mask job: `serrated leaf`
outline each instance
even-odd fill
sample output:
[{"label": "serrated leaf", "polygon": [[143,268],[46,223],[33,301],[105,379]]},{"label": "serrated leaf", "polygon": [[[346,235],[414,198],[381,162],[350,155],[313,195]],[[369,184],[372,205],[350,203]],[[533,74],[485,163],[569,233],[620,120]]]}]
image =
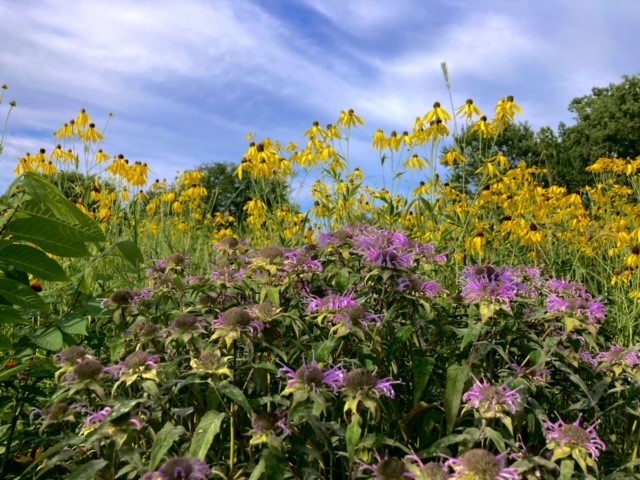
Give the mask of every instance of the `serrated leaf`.
[{"label": "serrated leaf", "polygon": [[88,480],[96,478],[96,474],[105,467],[108,463],[105,459],[99,459],[97,460],[93,460],[79,466],[71,472],[67,479],[68,480]]},{"label": "serrated leaf", "polygon": [[66,257],[79,257],[88,256],[89,252],[85,244],[78,240],[71,228],[54,220],[44,219],[40,219],[33,217],[26,216],[13,219],[6,227],[5,231],[11,234],[15,240],[30,242],[45,251],[57,256]]},{"label": "serrated leaf", "polygon": [[185,429],[181,426],[175,426],[168,421],[161,430],[156,435],[150,454],[150,459],[149,470],[155,470],[166,453],[177,440],[185,433]]},{"label": "serrated leaf", "polygon": [[47,329],[43,332],[34,334],[30,336],[30,340],[38,346],[44,349],[52,351],[58,351],[62,349],[64,344],[63,339],[62,333],[56,328],[52,327]]},{"label": "serrated leaf", "polygon": [[232,400],[244,409],[247,413],[252,414],[252,409],[249,403],[244,394],[239,388],[232,384],[227,382],[228,383],[222,383],[217,387],[219,392],[226,396]]},{"label": "serrated leaf", "polygon": [[43,310],[46,308],[46,304],[38,294],[27,285],[3,277],[0,281],[0,294],[7,302],[24,308],[38,310]]},{"label": "serrated leaf", "polygon": [[197,458],[204,461],[207,453],[215,437],[220,431],[222,423],[226,415],[224,413],[213,410],[208,412],[204,415],[196,428],[189,450],[189,458]]},{"label": "serrated leaf", "polygon": [[444,398],[445,415],[447,426],[447,433],[450,434],[453,430],[458,414],[460,406],[465,382],[466,382],[470,371],[469,367],[465,365],[461,365],[453,364],[447,370],[447,377]]},{"label": "serrated leaf", "polygon": [[114,245],[118,250],[124,259],[128,261],[132,266],[136,267],[140,265],[144,261],[144,257],[141,250],[139,248],[136,243],[130,240],[124,240],[118,242]]},{"label": "serrated leaf", "polygon": [[63,269],[58,262],[53,259],[41,250],[28,245],[20,244],[13,244],[5,247],[0,250],[0,261],[23,271],[30,273],[39,279],[50,281],[66,281],[67,277]]}]

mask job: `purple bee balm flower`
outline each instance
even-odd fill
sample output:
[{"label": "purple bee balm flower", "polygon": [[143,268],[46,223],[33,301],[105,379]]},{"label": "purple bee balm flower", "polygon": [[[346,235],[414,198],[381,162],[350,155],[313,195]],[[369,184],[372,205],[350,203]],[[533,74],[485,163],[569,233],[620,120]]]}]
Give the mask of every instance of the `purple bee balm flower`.
[{"label": "purple bee balm flower", "polygon": [[477,410],[483,418],[495,418],[504,415],[504,412],[509,412],[515,414],[519,409],[521,402],[521,396],[517,390],[512,390],[506,385],[493,385],[484,380],[482,382],[477,381],[469,391],[464,394],[463,401],[466,402],[465,408]]},{"label": "purple bee balm flower", "polygon": [[31,411],[29,417],[32,422],[36,421],[41,424],[40,431],[41,433],[48,425],[68,421],[74,421],[76,412],[82,411],[84,409],[78,404],[73,404],[69,405],[64,403],[56,403],[42,409],[36,408]]},{"label": "purple bee balm flower", "polygon": [[227,331],[246,332],[255,335],[264,329],[264,323],[255,318],[250,312],[249,309],[242,307],[234,307],[222,313],[212,324],[213,328],[219,331]]},{"label": "purple bee balm flower", "polygon": [[168,460],[163,464],[159,470],[147,473],[142,478],[142,480],[207,480],[211,475],[211,471],[206,463],[198,459],[192,460],[186,457],[177,457]]},{"label": "purple bee balm flower", "polygon": [[100,362],[92,357],[86,356],[76,364],[72,371],[63,377],[63,380],[68,384],[79,382],[89,382],[96,381],[106,370]]},{"label": "purple bee balm flower", "polygon": [[142,373],[156,370],[158,366],[157,364],[160,358],[158,355],[151,355],[150,353],[143,351],[136,351],[127,356],[124,361],[119,362],[118,364],[105,369],[106,372],[111,373],[115,378],[120,378],[124,375]]},{"label": "purple bee balm flower", "polygon": [[323,272],[323,265],[317,260],[310,258],[305,248],[301,248],[287,253],[284,256],[285,260],[284,269],[285,271],[308,272]]},{"label": "purple bee balm flower", "polygon": [[606,316],[606,310],[603,303],[600,299],[594,299],[581,284],[556,279],[547,281],[547,287],[548,291],[546,301],[547,313],[552,316],[558,316],[575,318],[578,322],[583,322],[585,326],[591,329],[597,329],[602,323]]},{"label": "purple bee balm flower", "polygon": [[343,386],[345,374],[340,367],[334,367],[330,369],[323,369],[315,359],[308,365],[304,360],[302,365],[297,371],[285,366],[280,370],[280,373],[286,375],[289,379],[284,393],[292,392],[301,389],[308,389],[316,391],[324,387],[329,387],[335,394]]},{"label": "purple bee balm flower", "polygon": [[407,477],[407,470],[404,462],[399,458],[386,456],[382,459],[376,452],[375,456],[376,460],[376,464],[363,464],[360,469],[360,473],[371,472],[373,476],[371,478],[378,480],[405,480]]},{"label": "purple bee balm flower", "polygon": [[395,393],[392,385],[400,382],[394,381],[389,378],[378,380],[375,374],[363,368],[357,368],[345,374],[342,390],[349,396],[353,397],[371,392],[376,398],[383,396],[394,398]]},{"label": "purple bee balm flower", "polygon": [[287,412],[283,411],[276,412],[252,413],[252,424],[250,445],[255,445],[272,441],[277,441],[293,433],[288,424]]},{"label": "purple bee balm flower", "polygon": [[61,366],[70,367],[75,367],[78,363],[86,358],[92,358],[88,353],[84,347],[78,346],[73,346],[66,349],[55,355],[55,362]]},{"label": "purple bee balm flower", "polygon": [[307,313],[322,312],[334,312],[346,308],[359,306],[359,303],[355,299],[353,294],[342,296],[334,294],[330,294],[323,298],[317,298],[312,300],[307,307]]},{"label": "purple bee balm flower", "polygon": [[594,360],[596,366],[602,370],[610,370],[619,375],[624,369],[632,369],[640,364],[640,357],[636,351],[621,346],[613,345],[608,351],[599,353]]},{"label": "purple bee balm flower", "polygon": [[489,265],[483,266],[480,265],[476,266],[466,266],[462,274],[461,281],[463,286],[462,295],[467,304],[477,304],[483,302],[488,302],[499,303],[507,307],[509,307],[511,301],[517,298],[519,290],[517,282],[508,269],[502,268],[497,268]]},{"label": "purple bee balm flower", "polygon": [[419,480],[447,480],[449,477],[448,473],[443,464],[438,462],[429,462],[425,464],[417,455],[413,454],[404,457],[405,466],[407,470],[404,477]]},{"label": "purple bee balm flower", "polygon": [[335,313],[331,319],[334,324],[344,326],[347,330],[351,330],[355,326],[357,327],[362,326],[368,329],[373,323],[377,326],[381,326],[381,319],[382,315],[376,315],[365,311],[359,304],[358,306],[346,307]]},{"label": "purple bee balm flower", "polygon": [[581,467],[585,470],[587,465],[595,468],[595,462],[606,446],[596,433],[595,428],[596,424],[589,426],[586,429],[580,425],[581,418],[579,417],[574,423],[570,424],[565,423],[561,418],[556,423],[544,422],[544,433],[548,448],[553,451],[553,456],[552,461],[565,458],[570,455],[580,463]]},{"label": "purple bee balm flower", "polygon": [[365,257],[367,261],[376,267],[396,270],[399,269],[410,269],[413,265],[414,259],[412,254],[406,253],[402,253],[394,248],[378,248],[374,247],[369,249],[365,253]]},{"label": "purple bee balm flower", "polygon": [[424,295],[433,298],[444,292],[444,291],[436,282],[430,281],[426,281],[414,275],[414,276],[405,277],[398,279],[398,284],[397,291],[403,293],[409,293],[419,295]]},{"label": "purple bee balm flower", "polygon": [[518,480],[521,478],[516,468],[506,467],[503,455],[495,455],[484,449],[473,449],[466,452],[457,458],[450,458],[445,464],[445,466],[452,469],[453,473],[449,478],[452,480]]}]

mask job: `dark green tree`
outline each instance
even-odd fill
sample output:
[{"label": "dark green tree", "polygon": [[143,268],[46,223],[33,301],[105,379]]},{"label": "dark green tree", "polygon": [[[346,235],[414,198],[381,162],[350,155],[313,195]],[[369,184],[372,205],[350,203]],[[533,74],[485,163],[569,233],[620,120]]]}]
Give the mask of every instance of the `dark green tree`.
[{"label": "dark green tree", "polygon": [[604,88],[592,88],[592,94],[576,98],[569,104],[569,111],[575,114],[576,124],[571,126],[561,123],[559,127],[559,136],[561,147],[559,154],[552,165],[552,170],[557,173],[558,182],[572,189],[590,184],[593,180],[590,174],[584,170],[602,156],[616,156],[620,158],[634,158],[640,154],[640,75],[625,76],[620,84],[612,84]]}]

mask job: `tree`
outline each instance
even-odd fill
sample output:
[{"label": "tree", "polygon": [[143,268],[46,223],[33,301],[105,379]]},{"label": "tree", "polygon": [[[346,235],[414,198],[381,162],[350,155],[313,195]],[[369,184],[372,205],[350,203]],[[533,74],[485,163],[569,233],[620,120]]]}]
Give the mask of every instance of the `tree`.
[{"label": "tree", "polygon": [[634,158],[640,154],[640,75],[625,76],[620,84],[611,84],[605,88],[593,88],[590,95],[576,98],[570,103],[569,110],[575,114],[576,124],[570,127],[561,122],[559,129],[559,137],[561,145],[560,154],[553,165],[553,169],[557,171],[562,184],[570,188],[579,188],[592,182],[592,178],[584,169],[602,156],[616,156],[620,158]]}]

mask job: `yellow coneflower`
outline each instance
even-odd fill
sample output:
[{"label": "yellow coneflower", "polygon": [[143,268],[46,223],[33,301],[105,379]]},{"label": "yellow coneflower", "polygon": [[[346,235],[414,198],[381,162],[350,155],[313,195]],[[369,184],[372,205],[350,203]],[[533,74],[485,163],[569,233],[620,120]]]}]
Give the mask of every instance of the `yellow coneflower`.
[{"label": "yellow coneflower", "polygon": [[488,121],[487,117],[483,115],[480,119],[471,126],[470,132],[475,133],[484,138],[490,138],[495,136],[496,132],[494,127]]},{"label": "yellow coneflower", "polygon": [[637,269],[640,265],[640,246],[638,245],[634,245],[631,250],[631,254],[627,257],[626,261],[626,265],[630,268]]},{"label": "yellow coneflower", "polygon": [[511,122],[513,121],[516,114],[522,114],[523,112],[522,108],[514,101],[514,97],[515,96],[511,95],[507,97],[502,99],[497,103],[496,108],[496,120],[500,122],[506,121]]},{"label": "yellow coneflower", "polygon": [[389,138],[388,138],[386,143],[386,147],[394,151],[399,151],[402,143],[402,137],[398,136],[396,131],[392,131]]},{"label": "yellow coneflower", "polygon": [[452,167],[459,165],[463,165],[469,162],[468,161],[467,158],[462,155],[457,149],[453,148],[447,152],[441,159],[440,163],[447,166]]},{"label": "yellow coneflower", "polygon": [[91,118],[84,108],[82,108],[75,121],[76,126],[79,130],[83,130],[87,128],[91,123]]},{"label": "yellow coneflower", "polygon": [[459,107],[456,111],[456,115],[461,117],[470,120],[472,119],[474,115],[481,117],[482,113],[478,107],[474,103],[472,99],[467,99],[465,105]]},{"label": "yellow coneflower", "polygon": [[427,113],[423,118],[423,121],[428,124],[429,124],[433,121],[439,120],[445,123],[452,120],[451,116],[443,107],[442,109],[441,105],[439,101],[434,102],[432,110]]},{"label": "yellow coneflower", "polygon": [[364,125],[363,119],[356,114],[352,108],[347,111],[342,111],[336,125],[338,125],[348,129],[349,128],[356,127],[359,125]]},{"label": "yellow coneflower", "polygon": [[407,168],[413,171],[421,170],[428,167],[428,163],[424,160],[420,158],[416,153],[409,158],[407,160],[404,164],[404,168]]},{"label": "yellow coneflower", "polygon": [[90,123],[88,126],[88,129],[81,134],[81,138],[86,142],[97,143],[104,140],[104,136],[102,134],[96,127],[94,123]]},{"label": "yellow coneflower", "polygon": [[95,162],[98,164],[104,163],[108,162],[111,158],[111,156],[105,153],[104,153],[102,149],[99,149],[95,156]]},{"label": "yellow coneflower", "polygon": [[483,229],[479,229],[472,238],[467,240],[466,249],[470,254],[475,255],[482,256],[484,253],[484,249],[486,244],[486,240]]}]

